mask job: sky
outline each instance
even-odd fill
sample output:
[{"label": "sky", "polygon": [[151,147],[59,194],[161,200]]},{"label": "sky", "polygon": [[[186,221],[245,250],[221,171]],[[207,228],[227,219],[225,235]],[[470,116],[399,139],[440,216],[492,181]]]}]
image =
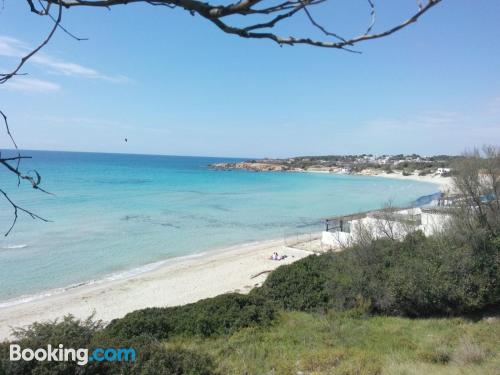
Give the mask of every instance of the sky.
[{"label": "sky", "polygon": [[[11,129],[20,148],[27,149],[209,156],[254,157],[283,157],[309,155],[368,153],[379,154],[457,154],[485,144],[500,145],[500,5],[497,0],[444,0],[415,24],[387,38],[366,42],[355,46],[362,54],[305,46],[281,47],[268,40],[249,40],[225,34],[199,16],[192,16],[180,9],[129,4],[111,9],[73,9],[63,12],[63,25],[73,33],[88,40],[78,42],[59,30],[46,48],[23,67],[24,76],[18,76],[0,87],[0,108],[8,115]],[[51,19],[31,14],[25,1],[4,0],[0,15],[0,71],[7,72],[16,64],[20,55],[41,41],[51,27]],[[370,21],[366,0],[338,0],[324,8],[310,11],[331,29],[350,36],[361,33]],[[399,0],[380,3],[374,32],[405,19],[416,9],[415,0]],[[304,14],[287,21],[280,30],[285,36],[292,33],[321,36],[307,24]],[[11,147],[5,132],[0,132],[0,148]]]}]

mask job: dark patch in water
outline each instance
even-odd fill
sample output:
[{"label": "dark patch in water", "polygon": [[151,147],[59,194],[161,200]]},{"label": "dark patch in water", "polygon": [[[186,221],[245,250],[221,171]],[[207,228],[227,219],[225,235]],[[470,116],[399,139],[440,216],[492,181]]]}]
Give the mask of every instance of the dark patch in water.
[{"label": "dark patch in water", "polygon": [[95,182],[100,184],[121,185],[136,185],[150,183],[151,181],[152,180],[144,179],[136,179],[133,178],[129,179],[118,180],[114,179],[101,179],[95,180]]},{"label": "dark patch in water", "polygon": [[147,215],[125,215],[125,216],[121,218],[121,220],[126,221],[134,220],[135,221],[150,221],[151,219],[151,217]]},{"label": "dark patch in water", "polygon": [[234,211],[222,205],[216,204],[213,205],[210,205],[210,207],[216,210],[222,211],[225,212],[232,212]]},{"label": "dark patch in water", "polygon": [[159,225],[165,227],[169,227],[177,229],[178,229],[182,228],[178,225],[170,222],[164,222],[156,220],[154,220],[151,216],[145,215],[127,215],[123,217],[119,220],[126,221],[132,221],[144,223],[148,223],[154,225]]},{"label": "dark patch in water", "polygon": [[442,194],[441,192],[438,192],[433,194],[420,197],[413,202],[412,205],[413,206],[417,207],[429,204],[434,200],[436,200],[440,198]]},{"label": "dark patch in water", "polygon": [[170,223],[152,223],[154,224],[158,224],[164,227],[169,227],[177,229],[180,229],[181,227],[181,226]]}]

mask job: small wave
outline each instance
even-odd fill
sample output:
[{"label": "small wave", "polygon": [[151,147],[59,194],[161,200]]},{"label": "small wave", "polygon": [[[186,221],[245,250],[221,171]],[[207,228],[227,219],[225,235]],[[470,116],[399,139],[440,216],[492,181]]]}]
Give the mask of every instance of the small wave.
[{"label": "small wave", "polygon": [[6,249],[4,250],[15,249],[20,249],[28,247],[28,245],[26,244],[20,244],[18,245],[9,245],[0,247],[0,249]]},{"label": "small wave", "polygon": [[104,276],[98,279],[93,279],[83,282],[74,283],[64,287],[52,289],[38,294],[28,295],[22,295],[22,296],[0,302],[0,309],[39,300],[75,289],[82,287],[131,278],[145,273],[153,271],[170,262],[179,261],[205,256],[207,252],[201,252],[182,256],[174,257],[151,263],[128,270],[112,273]]}]

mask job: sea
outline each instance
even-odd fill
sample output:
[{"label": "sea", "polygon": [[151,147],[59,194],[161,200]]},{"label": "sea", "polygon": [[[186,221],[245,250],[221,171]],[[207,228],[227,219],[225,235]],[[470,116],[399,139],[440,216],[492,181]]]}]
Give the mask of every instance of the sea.
[{"label": "sea", "polygon": [[34,189],[25,181],[18,182],[12,174],[0,168],[0,186],[16,204],[48,220],[43,222],[21,212],[11,233],[5,237],[14,217],[12,207],[0,195],[0,307],[38,298],[85,284],[117,279],[153,269],[174,258],[204,255],[211,251],[240,244],[322,231],[324,217],[379,208],[389,202],[394,205],[408,205],[420,198],[438,192],[435,184],[377,177],[312,173],[225,171],[209,169],[211,163],[240,161],[244,159],[201,157],[118,154],[42,151],[22,151],[33,158],[22,162],[21,169],[34,175],[34,169],[41,175],[41,185],[50,195]]}]

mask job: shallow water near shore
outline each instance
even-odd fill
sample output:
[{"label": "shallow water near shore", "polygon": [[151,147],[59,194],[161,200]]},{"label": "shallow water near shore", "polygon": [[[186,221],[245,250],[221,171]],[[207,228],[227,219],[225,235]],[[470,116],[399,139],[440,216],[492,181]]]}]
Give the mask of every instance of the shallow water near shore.
[{"label": "shallow water near shore", "polygon": [[[437,192],[435,184],[372,177],[306,173],[260,173],[241,171],[217,171],[207,168],[210,163],[236,161],[240,159],[163,156],[29,151],[33,158],[25,163],[25,169],[37,169],[43,177],[43,186],[55,196],[37,192],[22,184],[18,190],[16,180],[4,171],[0,171],[0,181],[17,203],[52,221],[47,224],[22,215],[9,237],[0,239],[0,301],[4,301],[97,280],[122,277],[145,270],[166,259],[200,253],[214,249],[248,242],[322,230],[321,217],[378,208],[390,200],[393,204],[407,205],[419,197]],[[0,200],[0,231],[7,231],[12,221],[12,209],[4,200]]]}]

